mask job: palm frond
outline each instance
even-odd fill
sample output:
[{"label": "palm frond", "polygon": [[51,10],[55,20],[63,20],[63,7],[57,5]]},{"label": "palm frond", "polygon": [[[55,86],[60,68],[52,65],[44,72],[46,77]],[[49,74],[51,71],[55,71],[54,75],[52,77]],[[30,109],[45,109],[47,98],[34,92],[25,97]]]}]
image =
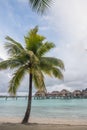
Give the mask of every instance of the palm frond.
[{"label": "palm frond", "polygon": [[45,74],[46,74],[50,76],[52,76],[51,70],[52,72],[52,66],[48,63],[46,61],[42,61],[41,59],[40,64],[40,66],[39,64],[41,71]]},{"label": "palm frond", "polygon": [[36,26],[28,32],[28,36],[36,35],[38,31],[38,26]]},{"label": "palm frond", "polygon": [[26,69],[24,66],[20,67],[13,75],[12,80],[11,78],[9,85],[9,91],[8,89],[9,93],[10,93],[15,95],[18,88],[20,84],[22,79],[23,79],[24,75],[25,75]]},{"label": "palm frond", "polygon": [[25,53],[21,53],[21,55],[17,55],[13,57],[6,60],[0,62],[0,70],[3,70],[8,68],[13,69],[17,68],[23,65],[27,65],[29,63],[30,59],[29,55]]},{"label": "palm frond", "polygon": [[42,57],[41,60],[41,64],[42,62],[52,66],[55,66],[61,68],[63,71],[64,69],[64,64],[62,60],[57,58],[49,57]]},{"label": "palm frond", "polygon": [[[61,70],[62,69],[64,69],[64,65],[62,61],[59,59],[51,57],[42,57],[40,60],[40,67],[42,71],[46,74],[50,76],[54,75],[56,78],[57,71],[60,75],[59,79],[62,79],[63,77]],[[57,76],[57,78],[58,78],[58,77]]]},{"label": "palm frond", "polygon": [[41,90],[46,90],[44,80],[44,76],[40,69],[38,68],[34,70],[33,73],[33,79],[36,89]]},{"label": "palm frond", "polygon": [[3,70],[9,68],[9,64],[10,66],[9,61],[10,60],[4,60],[6,61],[1,61],[0,64],[0,70]]},{"label": "palm frond", "polygon": [[17,67],[22,65],[22,64],[19,60],[13,59],[10,59],[0,62],[0,70],[4,70],[9,68],[12,69],[16,68]]},{"label": "palm frond", "polygon": [[37,34],[38,30],[37,26],[29,32],[27,36],[24,37],[26,45],[26,49],[29,50],[33,51],[35,54],[37,50],[42,44],[42,41],[44,41],[45,37],[42,36]]},{"label": "palm frond", "polygon": [[29,0],[29,3],[32,9],[33,10],[37,12],[38,13],[42,14],[50,7],[52,0]]},{"label": "palm frond", "polygon": [[16,55],[23,51],[24,51],[24,49],[21,44],[17,42],[13,39],[11,37],[7,36],[6,39],[8,42],[6,42],[5,46],[6,50],[7,48],[8,54],[12,55]]},{"label": "palm frond", "polygon": [[43,55],[45,54],[51,50],[51,49],[55,47],[54,43],[50,42],[47,42],[45,43],[40,47],[39,48],[37,51],[37,55],[41,57],[41,56],[45,56]]},{"label": "palm frond", "polygon": [[30,62],[32,66],[32,67],[37,64],[39,64],[39,60],[37,56],[31,51],[27,51],[27,53],[29,57]]},{"label": "palm frond", "polygon": [[54,77],[59,79],[63,79],[63,75],[61,71],[61,70],[55,67],[52,68],[52,73]]}]

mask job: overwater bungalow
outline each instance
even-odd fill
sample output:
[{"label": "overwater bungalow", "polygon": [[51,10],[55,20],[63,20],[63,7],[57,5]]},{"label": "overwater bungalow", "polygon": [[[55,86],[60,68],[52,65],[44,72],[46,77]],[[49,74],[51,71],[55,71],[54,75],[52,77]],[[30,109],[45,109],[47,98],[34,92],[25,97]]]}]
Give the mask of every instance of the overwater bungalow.
[{"label": "overwater bungalow", "polygon": [[76,91],[73,91],[72,96],[73,94],[73,98],[81,98],[82,96],[82,91],[78,90],[74,90]]},{"label": "overwater bungalow", "polygon": [[82,96],[83,98],[87,98],[87,88],[84,90],[82,90]]},{"label": "overwater bungalow", "polygon": [[46,99],[50,99],[52,95],[50,95],[52,94],[48,92],[47,94],[46,92]]},{"label": "overwater bungalow", "polygon": [[37,91],[34,96],[34,99],[51,99],[62,98],[66,99],[75,98],[87,98],[87,89],[80,91],[82,90],[75,90],[72,92],[69,91],[65,89],[61,90],[60,92],[58,91],[52,91],[50,94],[48,91],[48,93],[44,91]]},{"label": "overwater bungalow", "polygon": [[64,89],[60,91],[60,97],[66,98],[70,98],[71,96],[71,92],[65,89]]},{"label": "overwater bungalow", "polygon": [[51,97],[54,98],[58,98],[60,94],[60,92],[58,91],[52,91],[51,93]]},{"label": "overwater bungalow", "polygon": [[40,90],[36,92],[34,96],[34,99],[42,99],[46,98],[46,92],[44,91],[40,91]]}]

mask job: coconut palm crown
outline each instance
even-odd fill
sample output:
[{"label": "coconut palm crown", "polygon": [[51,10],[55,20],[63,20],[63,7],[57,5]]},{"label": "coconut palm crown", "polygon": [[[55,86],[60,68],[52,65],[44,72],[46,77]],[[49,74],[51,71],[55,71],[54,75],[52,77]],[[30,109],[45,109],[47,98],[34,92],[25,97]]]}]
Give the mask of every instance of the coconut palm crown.
[{"label": "coconut palm crown", "polygon": [[33,10],[38,13],[40,14],[44,14],[42,13],[46,12],[47,9],[51,6],[52,0],[29,0],[29,4],[32,9]]},{"label": "coconut palm crown", "polygon": [[13,94],[15,95],[19,87],[22,80],[26,73],[30,74],[29,75],[29,90],[28,99],[28,103],[25,115],[23,120],[22,123],[27,123],[30,116],[31,107],[32,93],[32,81],[33,81],[35,85],[34,85],[36,89],[43,91],[43,90],[46,91],[46,89],[44,81],[44,74],[46,74],[50,76],[53,76],[59,79],[63,79],[63,75],[61,70],[65,69],[64,68],[64,65],[62,61],[62,60],[56,58],[50,57],[46,57],[46,53],[50,51],[51,49],[55,47],[55,45],[51,42],[46,41],[44,36],[37,34],[38,30],[38,29],[37,25],[34,29],[31,29],[27,36],[24,37],[25,42],[25,46],[24,48],[21,44],[10,37],[8,36],[6,37],[7,43],[6,41],[5,48],[6,48],[9,55],[9,58],[6,60],[0,62],[0,70],[3,70],[8,68],[13,69],[14,69],[14,74],[13,72],[12,78],[9,83],[9,93]]}]

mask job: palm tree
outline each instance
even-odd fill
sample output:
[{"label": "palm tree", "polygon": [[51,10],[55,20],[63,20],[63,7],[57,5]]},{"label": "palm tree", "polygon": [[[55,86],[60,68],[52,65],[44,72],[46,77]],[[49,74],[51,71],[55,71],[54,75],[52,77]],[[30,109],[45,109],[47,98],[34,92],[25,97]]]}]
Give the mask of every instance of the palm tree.
[{"label": "palm tree", "polygon": [[14,70],[13,76],[9,83],[9,93],[13,94],[15,95],[20,85],[21,81],[27,72],[29,75],[29,90],[28,99],[28,103],[24,118],[22,122],[23,123],[27,123],[30,116],[31,107],[32,95],[32,81],[34,81],[35,86],[38,90],[45,91],[46,91],[46,89],[44,81],[44,73],[49,75],[52,76],[52,75],[57,78],[62,79],[63,77],[63,75],[61,71],[62,70],[64,69],[64,65],[62,61],[59,59],[51,57],[46,57],[45,54],[51,50],[51,49],[55,47],[55,45],[53,43],[45,41],[45,37],[42,36],[38,34],[37,35],[38,29],[37,25],[34,29],[30,30],[30,31],[27,36],[24,37],[25,41],[25,47],[24,47],[18,42],[14,40],[10,37],[8,36],[6,37],[7,43],[5,44],[5,48],[6,48],[9,55],[9,57],[7,60],[3,61],[0,62],[0,70],[9,68]]},{"label": "palm tree", "polygon": [[37,12],[38,13],[43,14],[50,6],[52,2],[52,0],[29,0],[29,4],[32,9],[33,10]]}]

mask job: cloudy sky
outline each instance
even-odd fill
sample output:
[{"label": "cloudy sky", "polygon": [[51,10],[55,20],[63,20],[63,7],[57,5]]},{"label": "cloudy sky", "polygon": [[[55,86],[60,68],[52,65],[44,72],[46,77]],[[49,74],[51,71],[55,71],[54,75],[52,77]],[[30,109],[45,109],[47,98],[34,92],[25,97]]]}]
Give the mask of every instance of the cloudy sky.
[{"label": "cloudy sky", "polygon": [[[50,41],[54,42],[56,46],[56,48],[49,53],[49,56],[57,57],[63,60],[65,65],[65,72],[63,72],[64,76],[64,81],[60,81],[57,79],[46,77],[45,76],[45,81],[47,88],[48,91],[58,90],[65,89],[72,91],[75,89],[83,89],[87,88],[87,0],[56,0],[52,3],[51,7],[47,12],[47,13],[42,16],[41,16],[37,14],[31,10],[28,4],[28,0],[0,0],[0,57],[6,60],[7,56],[7,55],[3,47],[5,42],[5,36],[9,35],[10,36],[14,38],[16,40],[20,42],[24,45],[24,43],[23,36],[26,35],[29,30],[37,25],[39,26],[39,33],[47,37],[47,40]],[[10,77],[11,79],[11,74],[8,70],[6,71],[1,71],[0,74],[0,92],[5,92],[9,88],[7,88]],[[28,81],[28,77],[26,76],[25,80],[22,82],[20,91],[27,91]]]}]

